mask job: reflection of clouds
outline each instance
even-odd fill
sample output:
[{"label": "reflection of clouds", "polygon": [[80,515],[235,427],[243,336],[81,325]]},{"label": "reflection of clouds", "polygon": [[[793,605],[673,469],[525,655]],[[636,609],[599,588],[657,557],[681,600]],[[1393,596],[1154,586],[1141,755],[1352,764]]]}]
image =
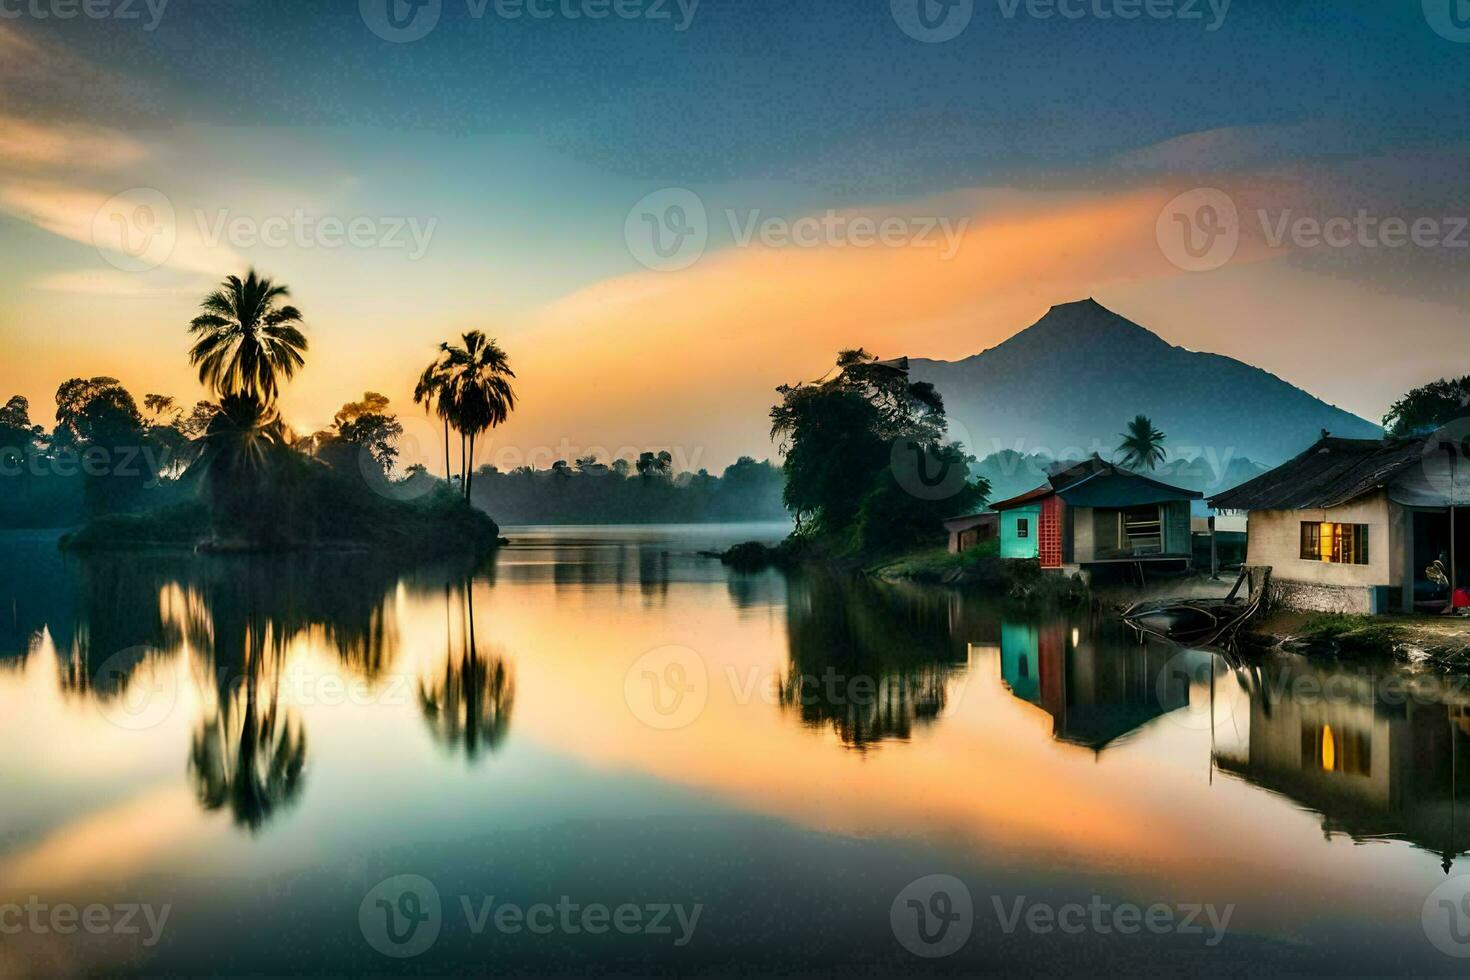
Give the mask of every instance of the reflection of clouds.
[{"label": "reflection of clouds", "polygon": [[160,860],[175,854],[192,837],[197,837],[196,808],[184,787],[173,785],[147,788],[140,794],[66,822],[20,852],[0,862],[0,890],[10,895],[21,889],[42,887],[59,889],[102,881],[124,882],[149,869],[157,869]]}]

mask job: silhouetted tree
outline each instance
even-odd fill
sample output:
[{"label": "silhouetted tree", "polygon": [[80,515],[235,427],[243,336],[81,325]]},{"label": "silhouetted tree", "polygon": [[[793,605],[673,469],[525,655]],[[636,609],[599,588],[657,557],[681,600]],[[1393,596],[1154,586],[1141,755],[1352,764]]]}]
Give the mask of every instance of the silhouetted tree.
[{"label": "silhouetted tree", "polygon": [[1121,453],[1123,465],[1153,470],[1167,458],[1164,444],[1167,435],[1156,428],[1148,417],[1140,414],[1129,423],[1116,452]]},{"label": "silhouetted tree", "polygon": [[1449,423],[1470,415],[1470,375],[1453,380],[1443,379],[1412,389],[1393,404],[1383,419],[1383,424],[1391,436],[1400,437],[1428,434]]},{"label": "silhouetted tree", "polygon": [[192,320],[189,331],[198,337],[190,352],[190,363],[199,367],[199,380],[223,396],[252,396],[266,405],[274,401],[279,391],[279,377],[290,379],[303,364],[308,343],[298,326],[302,321],[300,310],[280,302],[290,296],[287,287],[260,276],[252,268],[244,281],[233,275],[224,280],[222,288],[208,295],[200,305],[204,312]]},{"label": "silhouetted tree", "polygon": [[[515,408],[516,398],[511,382],[515,377],[506,354],[493,340],[476,330],[463,335],[464,347],[447,345],[444,350],[452,424],[469,439],[466,460],[474,459],[474,444],[478,435],[503,423]],[[470,498],[473,475],[470,462],[462,462],[465,500]]]}]

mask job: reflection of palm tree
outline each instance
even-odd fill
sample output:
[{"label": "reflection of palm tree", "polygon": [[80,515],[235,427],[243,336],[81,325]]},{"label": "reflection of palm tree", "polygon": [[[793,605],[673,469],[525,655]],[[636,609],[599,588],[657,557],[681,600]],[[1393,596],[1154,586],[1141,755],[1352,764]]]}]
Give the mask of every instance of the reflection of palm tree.
[{"label": "reflection of palm tree", "polygon": [[420,704],[424,717],[436,739],[450,748],[462,748],[470,760],[477,758],[482,746],[494,752],[508,733],[514,702],[514,681],[506,661],[500,656],[482,657],[478,650],[474,632],[473,583],[467,583],[466,643],[464,652],[457,657],[448,649],[443,677],[420,681]]},{"label": "reflection of palm tree", "polygon": [[245,678],[243,690],[227,695],[213,717],[201,721],[190,746],[189,769],[201,804],[208,810],[229,809],[236,824],[256,831],[281,807],[299,797],[307,748],[303,725],[294,711],[279,708],[275,684],[271,685],[268,703],[261,705],[256,676],[252,670]]},{"label": "reflection of palm tree", "polygon": [[1165,433],[1155,428],[1150,419],[1140,414],[1128,424],[1127,431],[1122,434],[1122,441],[1116,451],[1122,453],[1124,466],[1141,467],[1152,470],[1165,460],[1166,454],[1163,444],[1166,438]]},{"label": "reflection of palm tree", "polygon": [[277,375],[290,379],[303,364],[308,342],[298,327],[303,317],[296,307],[279,303],[290,295],[287,286],[277,286],[268,278],[258,276],[252,268],[244,281],[230,275],[219,289],[205,297],[200,307],[205,311],[191,321],[190,332],[199,336],[190,352],[190,363],[198,366],[200,381],[224,395],[251,395],[267,403],[273,402],[278,390]]},{"label": "reflection of palm tree", "polygon": [[504,350],[479,330],[463,334],[464,346],[444,345],[444,370],[447,376],[447,390],[451,406],[451,421],[469,439],[468,462],[462,462],[465,498],[469,499],[473,473],[474,443],[479,434],[504,422],[515,407],[516,399],[511,381],[515,378]]}]

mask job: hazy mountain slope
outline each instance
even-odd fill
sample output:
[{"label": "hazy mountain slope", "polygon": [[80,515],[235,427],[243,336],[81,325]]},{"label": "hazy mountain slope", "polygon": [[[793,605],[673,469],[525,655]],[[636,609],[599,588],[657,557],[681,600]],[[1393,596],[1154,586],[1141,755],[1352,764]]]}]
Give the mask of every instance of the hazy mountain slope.
[{"label": "hazy mountain slope", "polygon": [[1242,456],[1273,465],[1294,456],[1317,439],[1324,428],[1341,437],[1380,437],[1380,427],[1332,406],[1262,370],[1227,357],[1174,347],[1144,328],[1090,300],[1054,307],[1038,322],[995,348],[958,362],[911,359],[912,377],[934,383],[943,396],[950,417],[969,431],[969,450],[980,458],[1002,449],[1080,457],[1096,450],[1109,457],[1128,421],[1141,412],[1167,433],[1170,451],[1213,452],[1221,465]]}]

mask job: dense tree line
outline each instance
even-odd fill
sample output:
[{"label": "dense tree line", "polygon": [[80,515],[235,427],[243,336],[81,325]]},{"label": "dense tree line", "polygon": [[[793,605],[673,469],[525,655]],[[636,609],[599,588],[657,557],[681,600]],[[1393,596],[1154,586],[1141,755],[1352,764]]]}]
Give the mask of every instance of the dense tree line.
[{"label": "dense tree line", "polygon": [[707,472],[672,474],[670,454],[643,453],[636,461],[619,459],[608,465],[590,457],[572,462],[560,460],[542,471],[525,466],[505,473],[489,465],[474,472],[473,501],[507,524],[605,524],[682,523],[784,520],[787,516],[782,503],[783,475],[777,466],[745,456],[716,476]]}]

